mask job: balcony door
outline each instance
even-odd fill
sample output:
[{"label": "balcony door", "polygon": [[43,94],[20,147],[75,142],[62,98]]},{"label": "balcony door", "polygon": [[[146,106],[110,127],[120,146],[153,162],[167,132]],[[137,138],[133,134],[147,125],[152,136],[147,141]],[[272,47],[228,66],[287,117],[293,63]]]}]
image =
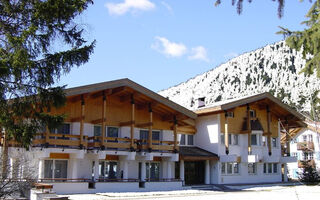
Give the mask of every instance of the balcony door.
[{"label": "balcony door", "polygon": [[67,178],[68,161],[66,160],[45,160],[44,165],[44,178],[54,179],[57,178]]}]

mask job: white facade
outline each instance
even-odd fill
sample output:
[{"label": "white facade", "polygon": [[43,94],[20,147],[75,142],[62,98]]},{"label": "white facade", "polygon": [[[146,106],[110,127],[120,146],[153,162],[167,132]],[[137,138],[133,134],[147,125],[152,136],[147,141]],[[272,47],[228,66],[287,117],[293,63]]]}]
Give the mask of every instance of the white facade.
[{"label": "white facade", "polygon": [[[305,161],[314,160],[316,167],[317,171],[320,172],[320,134],[316,133],[315,129],[303,128],[305,129],[300,130],[291,141],[290,146],[290,155],[296,157],[298,161]],[[288,164],[289,177],[293,179],[298,179],[299,177],[299,173],[301,173],[303,169],[298,167],[298,162],[295,163],[292,163]],[[306,142],[312,144],[313,148],[310,149],[305,151],[306,150],[299,149],[298,146],[300,143],[304,143]],[[320,127],[319,129],[318,127],[319,131],[320,133]]]},{"label": "white facade", "polygon": [[[210,170],[211,174],[210,181],[211,184],[224,184],[247,183],[282,182],[281,168],[290,160],[284,158],[281,154],[280,135],[280,128],[278,131],[278,136],[272,147],[272,156],[268,155],[267,139],[262,135],[262,131],[252,131],[252,133],[257,135],[256,145],[252,145],[252,154],[248,155],[248,134],[231,133],[231,143],[229,147],[229,155],[226,154],[224,141],[221,141],[221,131],[219,114],[214,115],[204,116],[198,117],[196,121],[197,133],[195,136],[195,144],[199,147],[216,154],[220,157],[218,162],[214,161],[210,162]],[[249,173],[249,169],[248,165],[250,165],[250,169],[252,173]]]}]

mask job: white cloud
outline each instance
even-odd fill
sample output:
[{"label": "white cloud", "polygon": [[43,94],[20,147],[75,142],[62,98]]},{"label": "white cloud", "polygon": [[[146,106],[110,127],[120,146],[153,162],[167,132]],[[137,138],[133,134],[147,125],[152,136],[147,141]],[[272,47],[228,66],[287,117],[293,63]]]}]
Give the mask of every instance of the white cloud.
[{"label": "white cloud", "polygon": [[191,54],[188,58],[191,60],[202,60],[208,62],[209,62],[209,60],[207,56],[207,50],[202,46],[198,46],[191,49]]},{"label": "white cloud", "polygon": [[173,11],[172,7],[166,2],[165,1],[161,1],[161,3],[168,11],[172,16],[174,14]]},{"label": "white cloud", "polygon": [[187,53],[187,48],[184,44],[180,43],[171,42],[166,38],[157,36],[155,37],[156,41],[155,43],[151,45],[151,49],[152,48],[168,56],[173,57],[180,57]]},{"label": "white cloud", "polygon": [[151,2],[148,0],[124,0],[124,2],[120,3],[106,3],[105,6],[108,10],[110,15],[123,15],[129,12],[146,11],[151,10],[155,8],[155,4]]},{"label": "white cloud", "polygon": [[238,56],[240,54],[233,52],[231,52],[225,55],[224,56],[225,59],[231,59]]}]

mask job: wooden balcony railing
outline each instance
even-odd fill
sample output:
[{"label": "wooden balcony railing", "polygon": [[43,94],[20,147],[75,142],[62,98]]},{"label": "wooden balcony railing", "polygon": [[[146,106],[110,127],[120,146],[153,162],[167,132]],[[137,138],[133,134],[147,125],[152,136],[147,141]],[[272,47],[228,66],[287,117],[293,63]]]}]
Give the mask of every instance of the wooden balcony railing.
[{"label": "wooden balcony railing", "polygon": [[298,142],[297,145],[297,150],[308,151],[312,151],[314,150],[314,146],[313,142]]},{"label": "wooden balcony railing", "polygon": [[[81,145],[80,135],[58,134],[50,134],[46,135],[46,133],[37,133],[32,141],[32,146],[51,147],[77,148],[81,146],[85,148],[100,148],[104,144],[105,149],[111,149],[130,150],[131,146],[131,138],[126,138],[104,137],[104,143],[102,143],[102,136],[92,136],[94,137],[83,136],[83,141]],[[152,140],[152,150],[154,151],[175,152],[174,145],[174,141],[166,141]],[[134,143],[133,148],[136,150],[141,150],[146,151],[150,149],[148,145],[147,140],[140,140],[134,139]],[[18,142],[13,140],[9,140],[9,146],[16,146],[16,147],[20,146]],[[2,141],[0,141],[0,145],[2,145]],[[176,144],[178,145],[178,141]]]},{"label": "wooden balcony railing", "polygon": [[304,166],[303,164],[305,161],[306,165],[313,167],[314,168],[315,168],[315,164],[316,165],[314,160],[303,161],[299,160],[298,163],[298,168],[303,168]]}]

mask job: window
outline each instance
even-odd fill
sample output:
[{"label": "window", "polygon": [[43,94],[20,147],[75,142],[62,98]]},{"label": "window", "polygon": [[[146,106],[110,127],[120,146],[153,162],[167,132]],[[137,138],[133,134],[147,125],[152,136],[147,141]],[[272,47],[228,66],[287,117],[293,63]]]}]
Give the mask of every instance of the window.
[{"label": "window", "polygon": [[230,175],[235,174],[239,174],[239,165],[238,163],[234,163],[229,162],[225,163],[221,163],[221,174],[226,174]]},{"label": "window", "polygon": [[248,173],[251,174],[256,174],[256,163],[248,163]]},{"label": "window", "polygon": [[239,135],[235,134],[233,136],[233,140],[232,144],[234,145],[238,145],[239,143]]},{"label": "window", "polygon": [[228,142],[230,146],[232,143],[232,135],[230,134],[228,134]]},{"label": "window", "polygon": [[99,177],[101,178],[112,179],[116,179],[118,176],[118,162],[114,161],[100,161],[99,164]]},{"label": "window", "polygon": [[98,125],[94,125],[94,136],[101,136],[102,134],[102,127]]},{"label": "window", "polygon": [[275,174],[278,173],[278,163],[264,163],[263,168],[263,173],[266,174],[273,174],[271,173]]},{"label": "window", "polygon": [[226,163],[221,163],[221,173],[224,174],[226,173],[225,168]]},{"label": "window", "polygon": [[180,145],[194,145],[194,137],[193,135],[189,135],[181,134],[180,141]]},{"label": "window", "polygon": [[225,135],[223,134],[220,135],[221,144],[225,144]]},{"label": "window", "polygon": [[226,116],[230,118],[234,118],[234,112],[229,111],[229,112],[226,113]]},{"label": "window", "polygon": [[277,145],[277,138],[272,138],[272,147],[275,147],[276,149]]},{"label": "window", "polygon": [[185,140],[186,142],[185,135],[184,134],[180,134],[181,138],[180,136],[180,145],[185,145],[186,144]]},{"label": "window", "polygon": [[303,135],[303,142],[307,142],[307,136],[305,135]]},{"label": "window", "polygon": [[62,124],[58,127],[56,129],[50,130],[51,133],[62,134],[67,135],[65,134],[70,134],[71,130],[70,132],[70,125],[69,123],[66,123]]},{"label": "window", "polygon": [[68,161],[66,160],[45,160],[44,163],[44,178],[67,178],[67,171]]},{"label": "window", "polygon": [[147,140],[148,138],[148,130],[140,130],[140,140]]},{"label": "window", "polygon": [[313,137],[310,133],[308,136],[308,140],[309,142],[313,142]]},{"label": "window", "polygon": [[194,139],[193,135],[188,135],[188,142],[187,140],[188,143],[186,144],[190,145],[194,145]]},{"label": "window", "polygon": [[308,155],[308,160],[313,160],[314,156],[313,157],[313,152],[309,152]]},{"label": "window", "polygon": [[112,137],[117,138],[118,136],[119,128],[117,127],[107,127],[107,137]]},{"label": "window", "polygon": [[256,118],[256,114],[255,110],[250,110],[250,118]]},{"label": "window", "polygon": [[255,134],[251,134],[251,145],[257,145],[257,135]]},{"label": "window", "polygon": [[146,178],[149,179],[154,180],[158,180],[160,177],[160,163],[156,162],[147,162],[146,165]]},{"label": "window", "polygon": [[277,163],[273,163],[273,173],[277,173],[278,171],[278,164]]}]

